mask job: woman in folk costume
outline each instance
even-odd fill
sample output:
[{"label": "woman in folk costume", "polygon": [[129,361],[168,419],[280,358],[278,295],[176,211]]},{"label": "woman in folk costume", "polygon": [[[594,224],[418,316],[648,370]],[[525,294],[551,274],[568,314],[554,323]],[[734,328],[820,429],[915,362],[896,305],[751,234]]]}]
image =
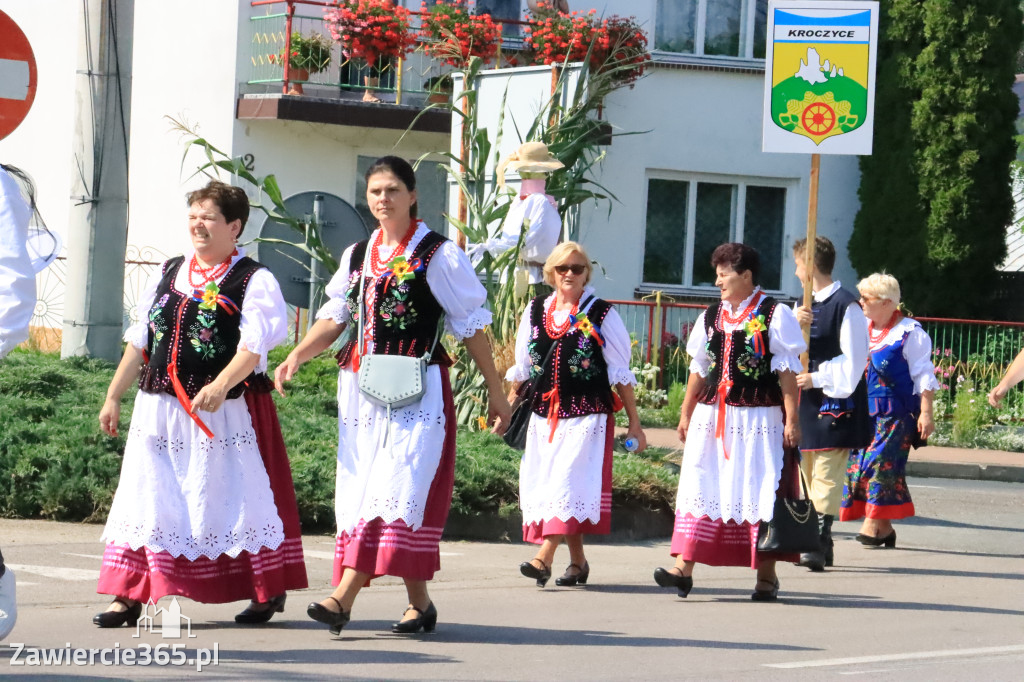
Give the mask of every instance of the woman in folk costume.
[{"label": "woman in folk costume", "polygon": [[926,440],[934,431],[933,396],[939,386],[931,359],[932,344],[930,338],[917,321],[905,316],[900,309],[900,286],[892,275],[875,273],[857,283],[868,322],[870,352],[867,374],[868,408],[874,424],[873,438],[868,448],[851,451],[840,510],[840,521],[864,519],[857,540],[867,546],[895,547],[896,534],[891,521],[914,516],[914,508],[905,479],[905,469],[912,444]]},{"label": "woman in folk costume", "polygon": [[800,440],[795,376],[801,369],[799,354],[807,347],[793,311],[768,296],[758,287],[759,255],[751,246],[731,242],[717,247],[711,257],[722,299],[699,316],[687,341],[687,352],[693,358],[678,430],[680,439],[685,443],[676,503],[676,523],[670,547],[676,563],[671,569],[657,568],[653,576],[660,587],[677,588],[681,597],[686,597],[693,585],[692,572],[696,563],[718,566],[752,566],[758,573],[752,600],[775,601],[779,590],[775,561],[796,561],[799,556],[757,552],[759,521],[771,521],[776,494],[791,496],[798,488],[796,460],[783,449],[797,447]]},{"label": "woman in folk costume", "polygon": [[143,604],[173,594],[208,604],[251,599],[250,605],[236,616],[236,623],[264,623],[283,609],[287,590],[307,587],[298,516],[290,469],[266,375],[267,352],[287,337],[287,310],[277,282],[268,270],[248,257],[236,243],[248,218],[249,202],[243,189],[215,181],[188,195],[188,231],[195,253],[167,260],[145,290],[138,306],[141,321],[125,332],[126,348],[99,416],[100,426],[110,436],[117,436],[121,396],[138,376],[139,384],[118,487],[103,535],[107,542],[97,592],[115,596],[109,608],[92,619],[101,628],[137,622]]},{"label": "woman in folk costume", "polygon": [[499,165],[497,170],[498,184],[504,186],[506,170],[517,171],[521,179],[520,190],[510,204],[499,233],[482,243],[471,247],[468,251],[475,262],[484,251],[496,257],[516,247],[524,230],[523,242],[519,257],[523,263],[528,284],[535,286],[545,283],[544,263],[557,244],[561,234],[562,224],[554,198],[546,193],[546,182],[548,174],[565,166],[551,155],[543,142],[529,142],[522,145]]},{"label": "woman in folk costume", "polygon": [[[341,257],[338,270],[326,289],[330,299],[317,313],[318,320],[301,343],[274,372],[279,392],[301,364],[327,349],[350,323],[362,329],[339,352],[339,436],[336,494],[337,534],[332,595],[307,607],[307,614],[337,634],[348,623],[358,592],[375,576],[392,575],[404,578],[409,600],[403,618],[391,626],[394,633],[433,631],[438,615],[426,585],[440,567],[439,544],[453,492],[456,422],[448,368],[450,360],[439,340],[442,315],[447,331],[462,341],[487,381],[490,419],[499,419],[498,431],[508,425],[509,410],[484,330],[492,314],[483,307],[487,295],[466,255],[453,243],[415,219],[416,185],[413,169],[404,159],[391,156],[379,159],[367,171],[367,203],[380,224],[369,239],[349,247]],[[376,355],[423,356],[430,353],[423,396],[410,404],[392,409],[371,401],[359,386],[359,367]]]},{"label": "woman in folk costume", "polygon": [[[513,396],[520,383],[538,374],[543,376],[533,396],[533,404],[520,471],[520,504],[523,515],[523,541],[540,544],[536,557],[520,566],[521,573],[543,587],[551,576],[551,567],[557,546],[564,540],[570,549],[570,564],[555,584],[563,587],[587,583],[590,571],[583,547],[583,535],[610,533],[612,452],[615,411],[624,404],[629,420],[628,437],[638,440],[638,452],[646,448],[646,439],[639,420],[633,388],[637,381],[629,368],[631,341],[619,315],[609,303],[596,297],[589,284],[591,264],[583,248],[571,240],[556,247],[544,265],[545,280],[555,288],[553,294],[533,298],[524,312],[516,335],[516,362],[505,377],[513,383]],[[611,386],[616,386],[621,404],[612,392]]]}]

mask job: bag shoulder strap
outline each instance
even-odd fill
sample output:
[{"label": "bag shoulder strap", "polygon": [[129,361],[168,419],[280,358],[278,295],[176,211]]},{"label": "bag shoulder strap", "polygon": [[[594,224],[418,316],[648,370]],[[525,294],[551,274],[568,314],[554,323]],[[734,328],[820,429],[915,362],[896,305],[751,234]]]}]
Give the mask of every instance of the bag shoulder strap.
[{"label": "bag shoulder strap", "polygon": [[[360,275],[359,300],[359,312],[358,335],[356,343],[356,348],[359,356],[362,357],[365,352],[365,339],[363,333],[363,328],[365,317],[370,311],[366,310],[364,293],[367,267],[367,261],[370,257],[372,250],[367,247],[363,255],[363,264]],[[429,351],[423,356],[424,362],[429,363],[440,337],[442,332],[444,315],[442,314],[438,322],[438,328],[435,334],[434,339]]]}]

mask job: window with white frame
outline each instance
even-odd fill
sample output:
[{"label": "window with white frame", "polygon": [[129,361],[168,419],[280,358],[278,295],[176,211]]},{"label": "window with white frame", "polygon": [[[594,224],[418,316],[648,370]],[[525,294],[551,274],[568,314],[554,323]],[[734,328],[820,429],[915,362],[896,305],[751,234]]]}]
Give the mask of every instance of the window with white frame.
[{"label": "window with white frame", "polygon": [[715,182],[698,179],[669,179],[650,177],[648,181],[643,280],[645,284],[696,287],[714,287],[715,273],[709,260],[715,247],[726,242],[743,242],[757,249],[761,257],[760,285],[767,290],[780,290],[783,265],[786,261],[784,240],[786,187],[781,185],[767,185],[762,181]]},{"label": "window with white frame", "polygon": [[654,50],[709,56],[723,56],[753,59],[764,59],[766,50],[767,0],[657,0]]}]

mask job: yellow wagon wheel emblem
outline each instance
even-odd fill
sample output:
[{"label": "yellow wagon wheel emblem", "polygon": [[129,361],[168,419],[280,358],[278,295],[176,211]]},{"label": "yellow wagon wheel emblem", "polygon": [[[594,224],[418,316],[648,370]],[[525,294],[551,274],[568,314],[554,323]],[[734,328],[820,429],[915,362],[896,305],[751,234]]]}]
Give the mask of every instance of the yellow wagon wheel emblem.
[{"label": "yellow wagon wheel emblem", "polygon": [[816,102],[805,108],[801,117],[801,121],[803,128],[813,135],[820,136],[824,135],[830,132],[836,123],[836,114],[832,107],[822,102]]}]

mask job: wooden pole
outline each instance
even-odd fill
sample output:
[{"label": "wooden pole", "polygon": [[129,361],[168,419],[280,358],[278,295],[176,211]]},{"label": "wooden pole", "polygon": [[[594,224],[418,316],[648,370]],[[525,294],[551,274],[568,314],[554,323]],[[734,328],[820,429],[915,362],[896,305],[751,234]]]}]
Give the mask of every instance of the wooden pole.
[{"label": "wooden pole", "polygon": [[[466,128],[468,124],[466,114],[468,110],[468,96],[466,92],[470,85],[464,77],[463,82],[463,92],[460,98],[459,106],[463,115],[461,119],[459,160],[460,164],[459,172],[464,182],[467,174],[466,170],[468,165],[466,140],[467,135]],[[465,226],[468,216],[467,196],[460,186],[458,201],[458,221]],[[465,250],[467,241],[465,233],[459,229],[456,242],[460,249]]]},{"label": "wooden pole", "polygon": [[[803,306],[811,308],[813,300],[813,279],[815,247],[817,233],[816,226],[819,179],[820,171],[820,155],[816,153],[811,155],[811,163],[807,227],[804,258],[806,278],[803,291]],[[810,334],[810,323],[802,327],[804,339],[809,348]],[[800,357],[806,371],[808,365],[808,353],[806,352]]]}]

